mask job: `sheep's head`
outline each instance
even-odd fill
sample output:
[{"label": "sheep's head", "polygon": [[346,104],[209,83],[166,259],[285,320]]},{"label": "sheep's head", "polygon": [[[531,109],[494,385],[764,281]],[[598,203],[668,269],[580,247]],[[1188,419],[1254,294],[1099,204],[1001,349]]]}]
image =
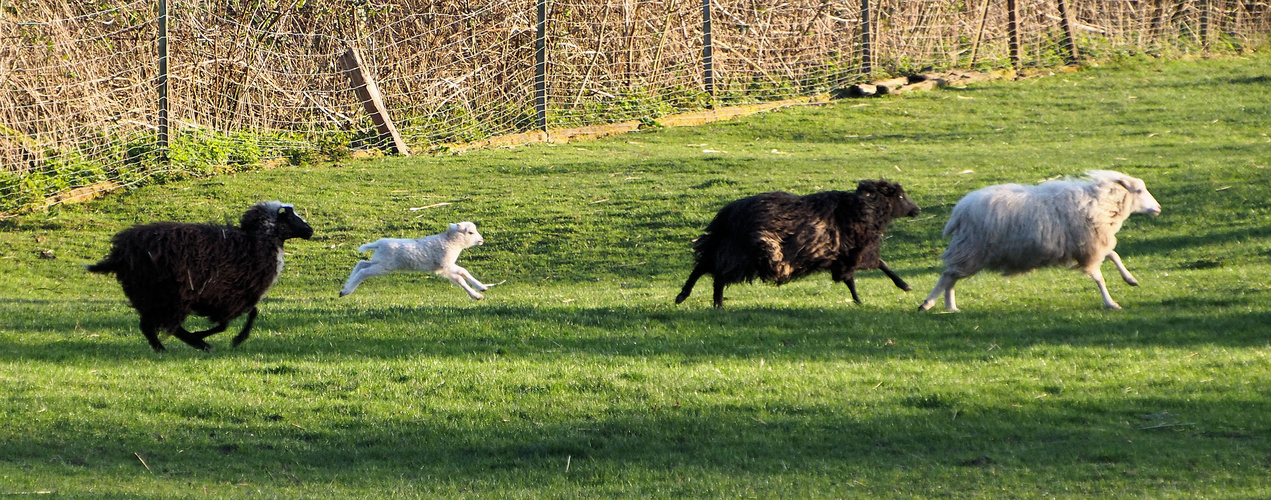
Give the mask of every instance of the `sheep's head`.
[{"label": "sheep's head", "polygon": [[468,248],[473,246],[482,245],[484,241],[483,237],[479,234],[474,223],[465,221],[466,222],[450,223],[448,231],[448,239],[461,242],[461,248]]},{"label": "sheep's head", "polygon": [[295,211],[294,206],[276,201],[258,203],[243,214],[239,225],[247,232],[273,232],[280,240],[284,240],[298,237],[308,239],[313,235],[313,230]]},{"label": "sheep's head", "polygon": [[905,195],[903,188],[899,183],[888,182],[884,178],[876,181],[870,180],[863,180],[858,183],[857,194],[865,198],[871,204],[879,207],[892,217],[913,217],[919,215],[920,207]]},{"label": "sheep's head", "polygon": [[1143,181],[1119,172],[1103,170],[1095,170],[1087,173],[1088,176],[1101,183],[1114,183],[1125,189],[1129,194],[1124,207],[1132,213],[1141,213],[1153,215],[1159,215],[1162,210],[1160,205],[1148,191]]}]

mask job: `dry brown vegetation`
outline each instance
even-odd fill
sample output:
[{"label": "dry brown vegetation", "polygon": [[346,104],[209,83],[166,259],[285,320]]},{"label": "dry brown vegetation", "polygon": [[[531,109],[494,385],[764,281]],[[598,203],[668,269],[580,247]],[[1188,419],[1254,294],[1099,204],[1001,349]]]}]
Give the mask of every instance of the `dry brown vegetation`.
[{"label": "dry brown vegetation", "polygon": [[[176,134],[260,137],[261,156],[279,156],[285,148],[314,148],[319,139],[346,143],[364,133],[366,118],[335,62],[350,46],[361,51],[407,141],[416,149],[532,130],[534,122],[536,11],[532,2],[387,0],[374,2],[255,0],[217,1],[181,2],[169,12],[170,117]],[[719,105],[762,102],[818,93],[866,79],[861,70],[861,2],[857,0],[724,0],[712,2],[714,96],[707,94],[702,68],[702,5],[700,0],[556,0],[548,3],[546,83],[549,127],[572,127],[655,117]],[[0,176],[0,198],[13,197],[23,179],[41,176],[62,180],[37,189],[43,195],[123,176],[156,154],[157,0],[41,0],[0,2]],[[1271,26],[1268,3],[1242,0],[1068,0],[1082,55],[1203,50],[1206,44],[1225,50],[1263,41]],[[870,1],[875,75],[959,68],[1009,67],[1006,2],[996,0]],[[1058,0],[1019,0],[1022,64],[1045,66],[1065,63]]]}]

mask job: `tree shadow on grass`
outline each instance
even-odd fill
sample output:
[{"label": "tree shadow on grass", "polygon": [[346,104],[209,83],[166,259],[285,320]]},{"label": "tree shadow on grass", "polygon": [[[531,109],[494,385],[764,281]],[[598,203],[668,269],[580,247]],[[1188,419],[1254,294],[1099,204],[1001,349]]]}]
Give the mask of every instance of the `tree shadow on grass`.
[{"label": "tree shadow on grass", "polygon": [[[108,424],[73,428],[57,435],[23,435],[0,442],[0,460],[44,473],[122,475],[141,474],[175,481],[249,481],[256,487],[286,488],[305,483],[325,484],[340,476],[342,486],[375,487],[408,479],[441,483],[438,478],[477,488],[492,478],[531,488],[564,473],[569,463],[575,478],[627,489],[630,477],[671,484],[687,475],[726,476],[762,489],[794,470],[820,480],[824,475],[866,478],[876,493],[895,493],[913,487],[922,497],[936,492],[930,475],[972,475],[981,479],[970,483],[990,488],[997,481],[1018,489],[1021,478],[1059,485],[1077,480],[1094,467],[1116,472],[1123,484],[1136,481],[1131,475],[1143,474],[1144,485],[1222,476],[1225,488],[1251,487],[1264,479],[1268,432],[1265,419],[1253,419],[1252,427],[1223,424],[1243,417],[1229,412],[1237,407],[1245,417],[1271,413],[1271,402],[1264,398],[1225,402],[1221,409],[1180,398],[1063,399],[1020,405],[985,406],[971,397],[916,394],[881,403],[899,409],[885,414],[862,411],[862,416],[827,406],[791,406],[764,400],[727,407],[681,406],[610,410],[564,419],[535,415],[533,410],[512,413],[506,418],[474,419],[462,412],[436,411],[424,420],[410,420],[332,413],[321,430],[293,425],[286,416],[263,412],[226,424],[193,417],[164,428],[108,428]],[[901,479],[890,485],[881,478]]]}]

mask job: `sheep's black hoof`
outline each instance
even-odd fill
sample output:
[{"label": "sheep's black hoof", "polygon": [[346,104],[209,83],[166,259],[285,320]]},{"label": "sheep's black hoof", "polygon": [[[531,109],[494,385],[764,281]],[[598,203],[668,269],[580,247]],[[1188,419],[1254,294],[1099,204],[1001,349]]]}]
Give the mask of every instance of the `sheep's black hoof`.
[{"label": "sheep's black hoof", "polygon": [[688,296],[687,294],[681,294],[675,298],[675,304],[680,304],[686,300]]},{"label": "sheep's black hoof", "polygon": [[902,291],[908,292],[912,290],[912,288],[910,285],[906,284],[905,284],[899,288],[903,290]]}]

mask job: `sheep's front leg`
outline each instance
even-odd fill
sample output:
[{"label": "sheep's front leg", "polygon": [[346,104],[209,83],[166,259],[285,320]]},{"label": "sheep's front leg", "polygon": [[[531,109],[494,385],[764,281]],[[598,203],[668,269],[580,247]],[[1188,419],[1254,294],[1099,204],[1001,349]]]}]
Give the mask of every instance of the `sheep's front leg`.
[{"label": "sheep's front leg", "polygon": [[854,276],[847,276],[844,280],[851,294],[853,301],[857,304],[863,304],[858,294],[854,278]]},{"label": "sheep's front leg", "polygon": [[250,311],[243,327],[237,335],[232,340],[232,347],[236,347],[247,339],[252,328],[255,320],[258,314],[258,307],[253,307]]},{"label": "sheep's front leg", "polygon": [[912,287],[908,284],[888,267],[886,263],[880,259],[879,262],[879,269],[887,276],[891,279],[896,286],[904,291],[911,291]]},{"label": "sheep's front leg", "polygon": [[1086,274],[1090,276],[1096,283],[1104,301],[1104,306],[1109,309],[1122,309],[1111,297],[1108,291],[1105,281],[1097,264],[1093,267],[1085,270]]},{"label": "sheep's front leg", "polygon": [[440,273],[454,284],[459,286],[465,290],[472,299],[477,300],[481,300],[485,297],[480,293],[473,289],[455,269],[447,269]]},{"label": "sheep's front leg", "polygon": [[941,276],[932,291],[919,307],[920,311],[930,309],[935,303],[938,297],[943,293],[945,297],[945,304],[948,311],[954,312],[958,311],[956,305],[953,291],[955,283],[960,279],[958,275],[950,271],[946,271]]},{"label": "sheep's front leg", "polygon": [[155,352],[164,352],[166,349],[159,339],[156,326],[151,322],[143,320],[140,325],[141,330],[147,339],[150,345]]},{"label": "sheep's front leg", "polygon": [[689,297],[696,283],[707,271],[706,266],[699,262],[700,263],[696,264],[682,288],[681,292],[675,299],[675,304],[680,304]]},{"label": "sheep's front leg", "polygon": [[1132,286],[1139,286],[1138,282],[1130,273],[1121,260],[1118,254],[1114,251],[1110,251],[1106,258],[1107,259],[1112,261],[1117,268],[1121,276],[1126,283]]}]

